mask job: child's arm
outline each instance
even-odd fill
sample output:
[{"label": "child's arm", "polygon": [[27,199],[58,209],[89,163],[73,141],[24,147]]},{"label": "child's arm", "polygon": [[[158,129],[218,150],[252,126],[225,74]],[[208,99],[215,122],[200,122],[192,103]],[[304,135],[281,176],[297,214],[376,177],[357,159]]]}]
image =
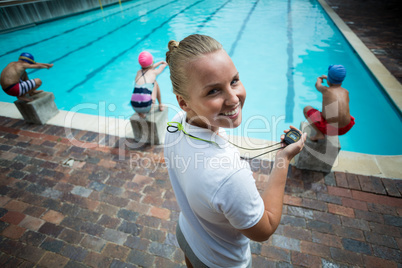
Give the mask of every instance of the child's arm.
[{"label": "child's arm", "polygon": [[46,68],[49,69],[54,66],[52,65],[54,64],[40,63],[37,62],[33,64],[25,63],[24,64],[24,68],[27,69],[42,69]]},{"label": "child's arm", "polygon": [[[159,62],[155,64],[154,63],[154,71],[156,75],[159,75],[164,70],[167,65],[167,63],[165,61],[161,61]],[[155,68],[159,66],[160,64],[161,66],[157,69],[155,69]]]},{"label": "child's arm", "polygon": [[325,78],[326,80],[327,78],[327,76],[325,75],[320,76],[322,77],[318,77],[316,82],[315,86],[318,91],[322,92],[326,87],[322,85],[322,84]]},{"label": "child's arm", "polygon": [[[245,230],[240,230],[243,234],[252,240],[257,241],[265,241],[273,234],[279,225],[282,213],[284,192],[288,170],[289,164],[292,158],[301,151],[304,145],[307,135],[303,134],[301,138],[298,142],[288,145],[277,153],[274,164],[273,169],[270,174],[268,183],[262,197],[265,206],[265,210],[263,215],[259,222],[254,226]],[[292,130],[296,128],[291,126]]]}]

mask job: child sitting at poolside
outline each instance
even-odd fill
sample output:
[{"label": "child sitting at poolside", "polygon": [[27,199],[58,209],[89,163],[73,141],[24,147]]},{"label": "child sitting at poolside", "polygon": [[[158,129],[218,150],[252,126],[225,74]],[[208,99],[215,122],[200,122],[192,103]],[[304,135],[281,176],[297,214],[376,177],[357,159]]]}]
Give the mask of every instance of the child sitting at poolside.
[{"label": "child sitting at poolside", "polygon": [[[313,141],[321,140],[325,138],[325,135],[333,136],[346,134],[351,129],[355,123],[354,117],[350,116],[349,103],[349,93],[345,88],[341,87],[343,81],[346,75],[346,69],[341,65],[330,65],[328,69],[328,76],[324,75],[318,77],[315,86],[322,94],[323,98],[322,105],[322,112],[319,111],[310,106],[306,106],[304,109],[304,115],[312,125],[316,131],[316,135],[309,138]],[[329,87],[322,85],[325,78],[329,86]]]},{"label": "child sitting at poolside", "polygon": [[[140,117],[145,118],[145,114],[150,111],[153,103],[155,103],[155,99],[157,99],[159,103],[159,109],[161,112],[164,108],[161,101],[161,95],[159,86],[156,80],[157,76],[161,73],[167,65],[166,61],[161,61],[153,65],[153,56],[149,52],[145,51],[140,53],[138,60],[142,68],[136,74],[134,90],[131,99],[131,104],[134,110],[138,113]],[[160,65],[161,65],[157,70],[156,68]]]},{"label": "child sitting at poolside", "polygon": [[1,86],[5,93],[11,96],[16,96],[19,100],[23,100],[28,102],[33,100],[25,97],[27,93],[31,96],[42,92],[42,90],[39,91],[35,90],[41,86],[42,82],[39,78],[29,80],[26,69],[34,69],[51,68],[54,64],[39,63],[34,61],[34,57],[29,53],[22,53],[19,57],[18,61],[9,63],[3,70],[1,73]]},{"label": "child sitting at poolside", "polygon": [[257,241],[267,240],[275,231],[279,224],[281,217],[284,193],[289,163],[294,156],[303,149],[306,133],[298,141],[283,148],[278,152],[264,193],[260,195],[248,163],[240,159],[239,151],[227,141],[227,136],[224,128],[237,128],[242,122],[242,110],[246,96],[246,91],[239,77],[239,73],[228,54],[223,49],[221,44],[211,37],[202,35],[190,35],[180,42],[170,41],[166,59],[170,68],[170,76],[179,106],[183,110],[172,119],[172,125],[176,124],[179,131],[166,132],[164,153],[171,183],[181,210],[176,229],[176,234],[179,244],[185,255],[185,260],[188,267],[252,267],[251,260],[250,239]]}]

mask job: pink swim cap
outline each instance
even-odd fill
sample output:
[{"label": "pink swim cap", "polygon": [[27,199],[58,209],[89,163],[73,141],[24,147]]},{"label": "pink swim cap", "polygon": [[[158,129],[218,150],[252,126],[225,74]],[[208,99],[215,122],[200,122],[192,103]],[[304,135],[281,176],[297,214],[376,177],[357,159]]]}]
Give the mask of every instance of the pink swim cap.
[{"label": "pink swim cap", "polygon": [[140,53],[138,59],[139,63],[143,68],[148,67],[153,64],[153,55],[146,51],[144,51]]}]

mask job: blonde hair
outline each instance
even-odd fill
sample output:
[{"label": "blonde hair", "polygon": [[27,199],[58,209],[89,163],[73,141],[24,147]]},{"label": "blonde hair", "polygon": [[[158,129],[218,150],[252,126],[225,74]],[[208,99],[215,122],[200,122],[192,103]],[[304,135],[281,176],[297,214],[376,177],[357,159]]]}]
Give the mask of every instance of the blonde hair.
[{"label": "blonde hair", "polygon": [[206,54],[214,52],[218,50],[222,49],[222,45],[217,41],[211,37],[204,35],[193,34],[187,37],[180,42],[175,41],[173,40],[169,41],[168,46],[169,51],[166,54],[166,62],[168,63],[170,70],[170,78],[172,82],[173,90],[174,94],[182,96],[183,98],[187,98],[187,93],[183,89],[188,81],[188,74],[186,70],[188,70],[188,64],[200,57]]}]

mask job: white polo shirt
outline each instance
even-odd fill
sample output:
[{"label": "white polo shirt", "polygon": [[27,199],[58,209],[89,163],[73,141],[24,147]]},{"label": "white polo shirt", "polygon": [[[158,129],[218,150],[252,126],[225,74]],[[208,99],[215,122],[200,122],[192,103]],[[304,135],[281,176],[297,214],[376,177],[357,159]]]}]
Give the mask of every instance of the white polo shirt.
[{"label": "white polo shirt", "polygon": [[183,234],[194,253],[203,263],[210,267],[247,267],[251,259],[251,253],[248,238],[242,234],[238,230],[251,228],[258,223],[264,212],[264,203],[258,191],[248,163],[239,159],[240,155],[237,149],[226,141],[226,133],[221,127],[218,132],[224,139],[207,129],[196,127],[185,122],[186,113],[182,112],[175,116],[172,121],[180,122],[187,133],[199,138],[215,141],[218,145],[190,138],[181,131],[166,134],[164,153],[171,183],[181,210],[179,222]]}]

